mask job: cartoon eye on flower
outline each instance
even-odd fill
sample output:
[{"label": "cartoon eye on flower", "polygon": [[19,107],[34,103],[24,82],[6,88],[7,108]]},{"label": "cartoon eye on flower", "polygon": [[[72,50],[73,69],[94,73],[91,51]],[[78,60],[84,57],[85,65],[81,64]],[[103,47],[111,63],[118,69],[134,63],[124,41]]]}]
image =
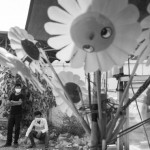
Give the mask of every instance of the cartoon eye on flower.
[{"label": "cartoon eye on flower", "polygon": [[24,62],[28,64],[34,73],[36,69],[39,73],[42,73],[41,69],[41,65],[43,65],[44,64],[43,59],[47,59],[45,54],[44,53],[41,48],[38,48],[36,44],[38,42],[36,41],[35,41],[33,36],[29,34],[28,33],[26,30],[21,29],[18,27],[11,27],[8,33],[8,37],[10,41],[11,47],[15,50],[17,57],[23,61]]},{"label": "cartoon eye on flower", "polygon": [[136,56],[140,55],[143,50],[143,53],[140,59],[140,62],[144,62],[142,61],[147,60],[146,64],[147,66],[150,65],[150,2],[147,8],[148,13],[149,11],[149,15],[142,20],[140,24],[141,24],[142,30],[142,32],[139,38],[138,39],[139,45],[134,54]]},{"label": "cartoon eye on flower", "polygon": [[[82,104],[80,97],[80,91],[83,99],[84,99],[84,93],[87,93],[87,90],[85,88],[85,84],[80,78],[80,76],[76,75],[71,72],[67,72],[63,71],[58,74],[66,90],[70,96],[70,97],[72,101],[78,109],[78,106],[81,106],[81,102]],[[67,98],[65,95],[63,90],[60,85],[56,79],[55,79],[52,81],[54,86],[54,90],[53,92],[55,96],[56,100],[56,103],[62,112],[67,114],[68,116],[72,116],[73,113],[70,107],[65,103],[64,99],[68,99]]]},{"label": "cartoon eye on flower", "polygon": [[58,0],[59,5],[64,9],[56,6],[51,6],[48,10],[48,16],[54,22],[47,22],[44,27],[47,33],[53,36],[48,39],[48,44],[55,49],[60,50],[56,55],[60,60],[69,61],[73,67],[80,67],[84,65],[86,72],[90,72],[95,71],[99,69],[103,71],[107,71],[115,65],[119,65],[121,66],[128,57],[129,54],[136,48],[137,44],[136,39],[139,35],[141,31],[140,25],[137,21],[139,17],[139,12],[136,6],[129,4],[127,0],[65,0]]}]

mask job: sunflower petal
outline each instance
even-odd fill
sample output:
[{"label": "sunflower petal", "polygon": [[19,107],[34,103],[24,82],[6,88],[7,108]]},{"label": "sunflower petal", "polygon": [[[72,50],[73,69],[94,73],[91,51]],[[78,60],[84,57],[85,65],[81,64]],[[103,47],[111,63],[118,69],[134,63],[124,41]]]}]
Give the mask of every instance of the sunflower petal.
[{"label": "sunflower petal", "polygon": [[136,38],[138,38],[141,32],[141,28],[139,24],[140,23],[133,23],[135,24],[130,24],[123,26],[118,27],[120,28],[116,28],[116,35],[114,41],[114,45],[116,45],[116,46],[121,48],[131,53],[134,51],[137,46]]},{"label": "sunflower petal", "polygon": [[83,0],[77,0],[80,7],[82,11],[82,12],[86,12],[90,5],[91,5],[92,1],[93,0],[85,0],[87,1]]},{"label": "sunflower petal", "polygon": [[63,104],[65,102],[61,99],[63,98],[57,97],[56,100],[56,104],[59,105]]},{"label": "sunflower petal", "polygon": [[97,53],[98,61],[100,65],[99,64],[100,68],[98,68],[102,71],[106,71],[110,70],[113,66],[114,64],[115,66],[115,63],[112,59],[107,52],[108,51],[103,51],[99,53]]},{"label": "sunflower petal", "polygon": [[16,42],[20,42],[20,38],[19,38],[11,31],[8,32],[8,37],[10,41],[12,39],[18,41]]},{"label": "sunflower petal", "polygon": [[11,38],[10,43],[12,48],[15,49],[21,49],[22,47],[21,42],[16,41],[12,39]]},{"label": "sunflower petal", "polygon": [[73,112],[69,107],[66,112],[66,114],[69,116],[67,117],[71,117],[73,114]]},{"label": "sunflower petal", "polygon": [[70,64],[71,62],[71,67],[75,68],[79,68],[83,66],[84,64],[84,63],[86,56],[86,52],[84,52],[84,51],[79,49],[79,48],[76,47],[76,53],[74,53],[72,59],[71,57],[71,61]]},{"label": "sunflower petal", "polygon": [[67,80],[65,81],[69,82],[73,82],[73,73],[69,71],[68,73],[67,71],[66,77],[67,75]]},{"label": "sunflower petal", "polygon": [[69,45],[64,48],[58,52],[57,51],[56,57],[61,60],[64,61],[69,61],[71,59],[74,49],[74,45],[70,44],[72,45]]},{"label": "sunflower petal", "polygon": [[73,73],[71,72],[67,72],[63,71],[59,73],[59,77],[62,79],[64,84],[69,83],[67,82],[72,82],[73,78]]},{"label": "sunflower petal", "polygon": [[112,0],[114,1],[106,0],[94,0],[92,3],[92,11],[96,11],[108,17],[109,16],[115,15],[127,6],[128,2],[127,0]]},{"label": "sunflower petal", "polygon": [[85,86],[85,82],[81,80],[76,81],[76,85],[77,84],[80,86]]},{"label": "sunflower petal", "polygon": [[77,0],[58,0],[58,2],[67,12],[73,16],[75,16],[75,17],[79,15],[80,13],[81,15],[81,10],[79,6],[76,1]]},{"label": "sunflower petal", "polygon": [[98,54],[96,53],[87,53],[85,63],[85,71],[88,72],[93,72],[99,69],[99,65],[98,60],[96,55]]},{"label": "sunflower petal", "polygon": [[150,14],[150,2],[147,7],[147,10]]},{"label": "sunflower petal", "polygon": [[146,63],[146,66],[149,66],[150,64],[150,57],[148,57],[148,59]]},{"label": "sunflower petal", "polygon": [[131,5],[131,3],[129,6],[124,9],[116,16],[115,17],[113,20],[114,24],[115,23],[117,29],[118,27],[119,26],[125,25],[127,24],[131,24],[137,22],[137,21],[139,17],[139,13],[138,9],[135,5]]},{"label": "sunflower petal", "polygon": [[150,15],[146,17],[141,21],[141,25],[143,29],[146,28],[150,28]]},{"label": "sunflower petal", "polygon": [[49,7],[48,11],[48,15],[50,19],[55,21],[58,22],[66,24],[70,23],[72,20],[73,19],[71,15],[69,15],[69,14],[58,7],[54,6],[50,7]]},{"label": "sunflower petal", "polygon": [[116,47],[118,46],[112,45],[106,50],[107,52],[107,53],[113,61],[115,66],[115,64],[118,65],[122,66],[125,61],[127,60],[128,56],[129,53],[120,48]]},{"label": "sunflower petal", "polygon": [[71,42],[71,40],[69,36],[65,36],[64,35],[60,36],[52,37],[48,39],[48,43],[52,48],[56,49],[60,49],[66,46],[67,44],[68,46]]},{"label": "sunflower petal", "polygon": [[34,37],[30,34],[27,33],[29,32],[25,31],[27,30],[21,29],[21,31],[23,35],[25,38],[26,39],[31,40],[29,41],[34,41]]},{"label": "sunflower petal", "polygon": [[26,54],[23,49],[15,49],[16,54],[19,59],[20,59],[24,58]]},{"label": "sunflower petal", "polygon": [[141,35],[138,37],[137,42],[140,43],[145,40],[148,40],[149,41],[150,30],[146,30],[142,31]]},{"label": "sunflower petal", "polygon": [[59,74],[59,78],[60,78],[63,84],[65,84],[66,80],[65,72],[66,73],[65,71],[61,71]]},{"label": "sunflower petal", "polygon": [[66,112],[68,108],[68,106],[65,102],[60,105],[59,106],[60,110],[64,113],[66,113]]},{"label": "sunflower petal", "polygon": [[148,46],[145,50],[140,59],[139,63],[142,63],[146,58],[147,60],[147,58],[150,53],[150,45],[148,45]]},{"label": "sunflower petal", "polygon": [[22,36],[20,35],[15,27],[13,27],[9,30],[13,32],[18,39],[22,40]]},{"label": "sunflower petal", "polygon": [[122,10],[127,6],[128,2],[128,0],[114,0],[112,1],[110,0],[106,3],[108,4],[104,6],[106,6],[104,10],[103,9],[103,14],[111,19],[111,18],[115,16]]},{"label": "sunflower petal", "polygon": [[139,46],[135,52],[134,53],[135,56],[137,56],[141,54],[143,52],[141,51],[145,51],[143,50],[148,46],[149,42],[149,40],[147,40],[145,41],[139,45]]},{"label": "sunflower petal", "polygon": [[20,29],[22,34],[25,38],[26,39],[28,39],[28,32],[26,30],[22,29]]},{"label": "sunflower petal", "polygon": [[26,39],[23,33],[22,34],[22,30],[18,27],[16,27],[18,26],[14,27],[15,32],[20,36],[21,40],[22,40]]},{"label": "sunflower petal", "polygon": [[47,32],[52,35],[56,35],[65,34],[69,33],[69,27],[63,24],[56,23],[50,22],[49,22],[44,25],[46,32]]},{"label": "sunflower petal", "polygon": [[78,75],[74,75],[73,77],[73,81],[76,82],[80,80],[80,77]]}]

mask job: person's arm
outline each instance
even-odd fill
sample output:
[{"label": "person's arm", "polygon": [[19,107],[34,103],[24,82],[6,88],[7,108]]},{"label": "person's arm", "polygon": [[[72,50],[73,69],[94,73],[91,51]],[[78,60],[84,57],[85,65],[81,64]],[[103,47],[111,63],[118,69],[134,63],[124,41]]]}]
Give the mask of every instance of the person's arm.
[{"label": "person's arm", "polygon": [[34,125],[34,121],[35,123],[34,119],[27,130],[25,137],[29,137],[28,136],[32,130],[32,129]]},{"label": "person's arm", "polygon": [[13,106],[17,105],[21,105],[22,103],[22,99],[19,99],[19,101],[15,101],[11,100],[11,105]]},{"label": "person's arm", "polygon": [[21,105],[23,102],[23,98],[24,98],[22,94],[21,93],[19,100],[20,101],[15,101],[11,100],[12,104],[12,106],[19,105]]},{"label": "person's arm", "polygon": [[11,93],[7,102],[6,103],[6,107],[8,107],[12,106],[11,100],[13,99],[13,93]]},{"label": "person's arm", "polygon": [[40,131],[43,133],[47,132],[48,130],[48,126],[47,121],[44,117],[43,122],[44,120],[44,129]]}]

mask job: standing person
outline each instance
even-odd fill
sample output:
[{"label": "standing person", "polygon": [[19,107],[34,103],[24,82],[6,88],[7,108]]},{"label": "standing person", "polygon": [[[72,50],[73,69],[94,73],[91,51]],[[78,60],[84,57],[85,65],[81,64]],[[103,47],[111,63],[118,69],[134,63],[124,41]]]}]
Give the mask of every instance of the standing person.
[{"label": "standing person", "polygon": [[10,147],[12,143],[12,140],[13,128],[15,125],[15,132],[14,141],[14,145],[13,145],[16,149],[18,146],[18,142],[20,131],[20,125],[22,117],[22,106],[23,98],[23,94],[21,94],[21,84],[17,83],[15,85],[15,92],[12,93],[9,98],[9,103],[8,101],[7,106],[8,106],[12,107],[10,108],[10,112],[8,120],[7,131],[7,140],[5,145],[1,147]]},{"label": "standing person", "polygon": [[25,136],[25,140],[24,143],[27,143],[28,136],[31,142],[31,144],[32,145],[28,146],[28,148],[32,148],[36,147],[34,140],[34,138],[36,138],[40,140],[45,142],[45,150],[48,150],[49,143],[48,128],[47,120],[46,119],[42,117],[42,113],[40,111],[36,111],[35,113],[34,111],[34,116],[35,118],[31,123],[27,131]]}]

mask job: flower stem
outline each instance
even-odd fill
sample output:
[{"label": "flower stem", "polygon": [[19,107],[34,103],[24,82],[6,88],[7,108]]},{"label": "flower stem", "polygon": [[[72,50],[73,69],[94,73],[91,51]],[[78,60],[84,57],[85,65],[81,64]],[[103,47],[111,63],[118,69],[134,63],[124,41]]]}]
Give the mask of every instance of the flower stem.
[{"label": "flower stem", "polygon": [[143,55],[144,51],[142,51],[140,55],[138,57],[135,65],[132,72],[126,87],[123,93],[122,97],[120,101],[119,106],[116,113],[115,117],[109,129],[107,134],[107,138],[109,139],[115,126],[118,119],[120,115],[120,113],[122,109],[122,107],[124,100],[125,99],[131,83],[132,83],[133,78],[138,66],[142,55]]},{"label": "flower stem", "polygon": [[65,95],[67,96],[68,100],[66,98],[64,99],[67,104],[69,105],[76,116],[79,120],[81,124],[87,133],[90,134],[91,132],[90,127],[89,126],[83,118],[79,113],[75,106],[71,100],[70,96],[66,90],[63,84],[55,70],[49,60],[47,60],[47,61],[49,65],[49,66],[53,72],[55,76],[60,84],[60,85],[64,91]]}]

